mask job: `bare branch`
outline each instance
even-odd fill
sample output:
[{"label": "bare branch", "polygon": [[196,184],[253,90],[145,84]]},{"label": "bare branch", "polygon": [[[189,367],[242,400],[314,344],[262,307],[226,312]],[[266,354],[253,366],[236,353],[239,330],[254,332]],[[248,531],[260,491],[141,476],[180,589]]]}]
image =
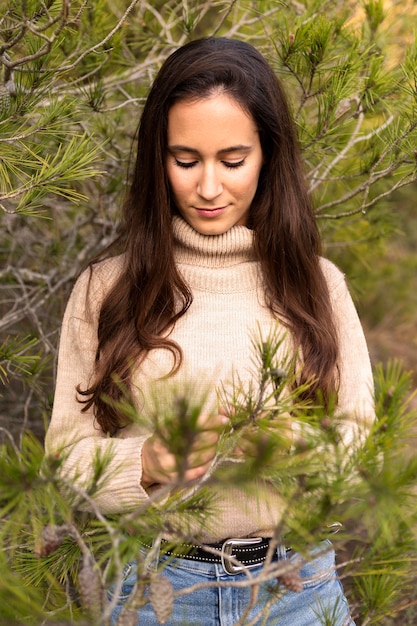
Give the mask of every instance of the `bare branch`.
[{"label": "bare branch", "polygon": [[75,61],[60,68],[60,72],[65,72],[69,70],[74,69],[85,57],[94,52],[96,52],[112,39],[114,35],[121,27],[126,20],[129,15],[137,4],[143,0],[131,0],[131,2],[118,22],[108,34],[99,42],[83,52],[79,55]]}]

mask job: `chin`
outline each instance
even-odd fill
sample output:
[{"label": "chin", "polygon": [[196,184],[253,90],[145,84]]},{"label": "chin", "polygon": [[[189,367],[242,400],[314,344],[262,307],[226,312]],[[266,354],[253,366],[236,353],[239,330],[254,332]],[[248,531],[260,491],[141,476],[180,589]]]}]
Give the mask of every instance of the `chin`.
[{"label": "chin", "polygon": [[208,226],[203,225],[199,225],[191,224],[192,228],[202,235],[208,236],[212,236],[221,235],[227,232],[232,228],[233,228],[234,224],[228,225],[206,225]]},{"label": "chin", "polygon": [[186,220],[192,228],[202,235],[221,235],[229,231],[235,226],[244,224],[239,224],[239,222],[222,220]]}]

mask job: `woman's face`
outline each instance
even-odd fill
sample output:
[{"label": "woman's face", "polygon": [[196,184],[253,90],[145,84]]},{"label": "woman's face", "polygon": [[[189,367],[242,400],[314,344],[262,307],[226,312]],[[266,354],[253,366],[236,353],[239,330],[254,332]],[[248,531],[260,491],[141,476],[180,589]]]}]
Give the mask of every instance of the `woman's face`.
[{"label": "woman's face", "polygon": [[183,218],[198,232],[205,235],[216,235],[224,233],[235,225],[246,225],[252,201],[256,192],[263,159],[258,130],[251,116],[245,112],[233,98],[221,92],[196,101],[179,101],[170,108],[168,115],[168,150],[166,160],[167,174],[176,205]]}]

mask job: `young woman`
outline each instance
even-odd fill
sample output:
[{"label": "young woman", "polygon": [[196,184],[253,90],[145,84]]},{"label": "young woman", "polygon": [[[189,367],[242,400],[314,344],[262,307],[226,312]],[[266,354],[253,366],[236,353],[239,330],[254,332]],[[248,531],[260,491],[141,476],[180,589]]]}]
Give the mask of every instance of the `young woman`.
[{"label": "young woman", "polygon": [[[373,416],[372,374],[364,335],[342,273],[330,262],[320,257],[320,240],[305,182],[295,128],[281,86],[264,57],[247,43],[223,38],[209,38],[192,42],[174,52],[164,63],[148,95],[139,126],[137,158],[117,246],[120,254],[91,264],[76,282],[63,322],[54,409],[46,440],[47,452],[65,449],[65,474],[72,479],[89,481],[96,452],[112,451],[105,482],[94,498],[105,514],[133,510],[177,477],[172,455],[158,436],[124,415],[120,403],[125,393],[142,416],[150,412],[149,402],[153,381],[171,380],[179,390],[210,385],[200,435],[196,437],[186,459],[185,480],[196,480],[208,472],[216,452],[220,425],[227,421],[227,413],[218,403],[219,392],[237,377],[242,390],[253,384],[253,336],[256,331],[266,338],[278,327],[281,353],[302,354],[298,384],[309,383],[305,396],[326,406],[336,395],[339,414],[346,416],[342,434],[348,442]],[[251,495],[235,486],[224,485],[212,495],[216,514],[191,531],[198,550],[180,549],[181,558],[170,559],[163,570],[175,589],[206,581],[239,581],[246,574],[224,556],[228,546],[245,568],[250,563],[253,577],[261,573],[270,540],[282,514],[279,498],[264,487]],[[321,624],[319,613],[325,607],[332,611],[335,626],[353,624],[334,566],[334,554],[328,544],[300,570],[304,584],[301,593],[289,591],[270,606],[266,623],[299,626]],[[250,599],[250,588],[230,585],[225,588],[211,587],[177,598],[168,624],[232,625],[240,619]],[[159,623],[148,604],[138,612],[138,623],[149,625]],[[254,618],[265,599],[265,585],[247,619]],[[273,559],[297,558],[280,545]],[[126,597],[136,577],[127,575],[123,591]]]}]

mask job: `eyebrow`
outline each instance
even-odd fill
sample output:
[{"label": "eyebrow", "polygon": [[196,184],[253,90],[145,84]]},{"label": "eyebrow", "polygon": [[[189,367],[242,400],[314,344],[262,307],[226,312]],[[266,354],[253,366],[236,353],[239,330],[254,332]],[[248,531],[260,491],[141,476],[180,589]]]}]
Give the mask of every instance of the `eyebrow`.
[{"label": "eyebrow", "polygon": [[[226,154],[234,152],[249,151],[251,150],[252,146],[242,145],[244,144],[238,144],[240,145],[231,146],[222,149],[218,151],[218,154]],[[183,145],[176,144],[174,145],[168,146],[168,151],[173,152],[177,151],[180,152],[188,152],[194,154],[199,154],[199,151],[193,148]]]}]

